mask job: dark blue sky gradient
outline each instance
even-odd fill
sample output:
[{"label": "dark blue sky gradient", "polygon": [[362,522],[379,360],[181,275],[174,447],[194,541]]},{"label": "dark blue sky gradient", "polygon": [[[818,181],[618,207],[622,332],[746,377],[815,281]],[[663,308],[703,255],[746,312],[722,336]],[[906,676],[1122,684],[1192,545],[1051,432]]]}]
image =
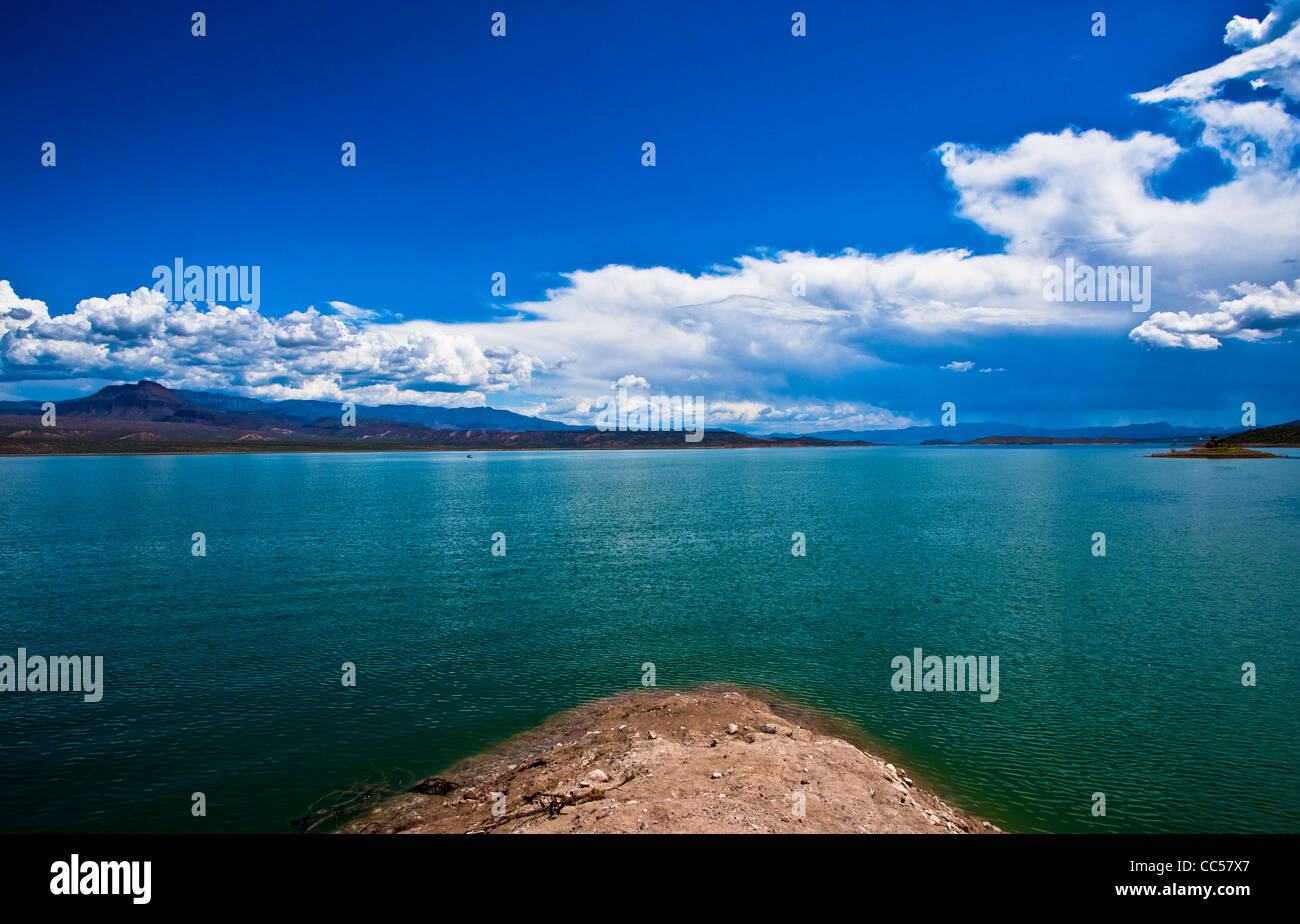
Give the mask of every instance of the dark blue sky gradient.
[{"label": "dark blue sky gradient", "polygon": [[[1134,104],[1127,96],[1224,59],[1223,25],[1234,13],[1263,17],[1264,2],[1110,2],[1107,41],[1091,41],[1086,25],[1096,2],[919,4],[843,2],[677,3],[211,3],[191,4],[14,3],[0,13],[0,195],[0,277],[62,314],[84,299],[151,285],[151,268],[179,256],[190,262],[261,265],[262,313],[275,316],[335,299],[413,319],[486,320],[504,313],[488,294],[493,271],[509,273],[509,302],[538,298],[566,272],[617,263],[663,265],[695,272],[764,249],[893,251],[954,246],[998,252],[1002,242],[953,214],[954,198],[932,149],[946,140],[999,147],[1031,131],[1097,127],[1124,137],[1141,128],[1173,132],[1166,110]],[[1144,349],[1124,340],[1033,338],[961,341],[932,352],[881,345],[881,356],[901,362],[964,359],[1015,369],[1005,376],[966,377],[962,385],[991,417],[1061,421],[1062,390],[1037,387],[1065,369],[1079,382],[1071,422],[1195,417],[1251,398],[1295,418],[1295,347],[1230,343],[1212,354]],[[953,380],[885,369],[844,383],[835,396],[924,411],[952,397]],[[1159,182],[1163,196],[1194,196],[1225,176],[1214,157],[1188,157]],[[788,21],[794,8],[809,15],[808,39],[792,41]],[[508,39],[491,39],[489,17],[496,8],[508,12]],[[58,142],[58,170],[40,168],[40,143]],[[190,37],[191,7],[207,13],[208,37]],[[658,169],[640,167],[640,144],[657,143]],[[342,142],[358,144],[358,168],[340,167]]]}]

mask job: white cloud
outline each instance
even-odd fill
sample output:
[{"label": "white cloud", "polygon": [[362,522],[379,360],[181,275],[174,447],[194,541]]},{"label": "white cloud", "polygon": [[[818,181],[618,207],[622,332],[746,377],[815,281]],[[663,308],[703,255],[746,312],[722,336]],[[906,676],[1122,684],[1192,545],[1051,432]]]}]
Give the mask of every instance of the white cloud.
[{"label": "white cloud", "polygon": [[1229,143],[1241,135],[1230,131],[1234,115],[1255,126],[1267,125],[1269,142],[1283,148],[1193,201],[1162,198],[1152,193],[1152,183],[1184,150],[1170,138],[1141,131],[1124,141],[1100,131],[1028,135],[1001,152],[956,147],[951,151],[949,173],[959,195],[959,213],[1007,239],[1008,252],[1047,260],[1072,256],[1081,264],[1152,265],[1156,305],[1185,298],[1189,293],[1249,279],[1274,281],[1300,247],[1300,180],[1288,165],[1300,127],[1279,108],[1251,106],[1242,112],[1226,103],[1212,109],[1195,110],[1214,120],[1206,134]]},{"label": "white cloud", "polygon": [[[764,432],[795,430],[802,432],[836,429],[894,429],[923,424],[928,422],[863,402],[837,401],[780,402],[771,403],[755,400],[710,400],[704,400],[706,426],[725,428],[740,426]],[[522,409],[523,413],[578,425],[592,426],[596,421],[596,395],[575,398],[565,398],[542,401]],[[645,403],[645,397],[629,397],[629,407],[636,408]]]},{"label": "white cloud", "polygon": [[342,301],[330,301],[328,304],[340,315],[353,320],[374,319],[382,315],[378,312],[358,307]]},{"label": "white cloud", "polygon": [[1200,313],[1180,312],[1157,312],[1129,333],[1132,340],[1157,346],[1207,350],[1218,349],[1222,338],[1256,341],[1271,339],[1280,335],[1284,330],[1300,327],[1300,278],[1292,286],[1282,281],[1268,288],[1246,283],[1232,287],[1238,294],[1238,298],[1220,301],[1215,310]]},{"label": "white cloud", "polygon": [[[902,252],[879,256],[849,250],[835,255],[795,252],[740,257],[733,265],[695,274],[661,267],[647,269],[617,265],[566,274],[568,285],[550,290],[542,300],[517,305],[519,318],[463,326],[481,341],[491,337],[544,361],[575,393],[605,388],[631,368],[669,393],[710,393],[735,399],[785,391],[793,378],[832,381],[855,372],[884,366],[874,350],[879,342],[938,342],[956,333],[987,334],[1019,331],[1127,329],[1131,314],[1112,305],[1055,303],[1043,299],[1041,260],[1012,254],[974,255],[966,251]],[[804,295],[792,294],[792,279],[802,280]]]},{"label": "white cloud", "polygon": [[1080,133],[1068,129],[1057,134],[1030,133],[1004,150],[991,151],[955,144],[948,155],[948,176],[959,194],[958,212],[986,229],[1007,239],[1010,252],[1051,257],[1065,246],[1094,249],[1129,243],[1141,229],[1160,218],[1154,212],[1174,205],[1151,197],[1145,186],[1151,175],[1167,168],[1181,151],[1171,138],[1142,131],[1123,141],[1097,129]]},{"label": "white cloud", "polygon": [[1266,168],[1271,165],[1270,156],[1276,156],[1279,162],[1278,166],[1285,168],[1291,151],[1300,143],[1300,121],[1290,116],[1279,101],[1235,103],[1215,99],[1200,102],[1189,108],[1190,115],[1204,126],[1200,142],[1206,147],[1219,151],[1224,160],[1234,165],[1241,164],[1241,144],[1248,142],[1263,148],[1257,156],[1264,159]]},{"label": "white cloud", "polygon": [[1283,5],[1286,11],[1280,15],[1275,10],[1262,22],[1236,17],[1229,23],[1225,36],[1225,43],[1244,50],[1217,64],[1178,78],[1161,87],[1134,95],[1137,100],[1148,103],[1175,101],[1202,100],[1215,96],[1225,83],[1233,80],[1254,79],[1264,85],[1275,87],[1293,99],[1300,99],[1300,73],[1296,70],[1300,59],[1300,30],[1296,24],[1298,3],[1292,0]]},{"label": "white cloud", "polygon": [[747,425],[765,431],[794,429],[805,432],[833,429],[896,429],[925,423],[905,415],[899,415],[887,409],[860,402],[809,402],[776,406],[759,402],[724,402],[709,402],[707,419],[710,426]]},{"label": "white cloud", "polygon": [[1262,21],[1237,15],[1228,24],[1225,31],[1224,42],[1242,50],[1266,43],[1286,33],[1300,18],[1300,0],[1282,0],[1271,4],[1272,9]]},{"label": "white cloud", "polygon": [[483,404],[484,392],[524,386],[543,366],[537,359],[509,349],[482,350],[472,335],[445,324],[376,324],[343,315],[322,315],[312,307],[274,320],[249,309],[212,306],[202,311],[190,303],[170,304],[163,294],[142,287],[131,293],[82,300],[70,314],[51,317],[43,302],[18,297],[8,282],[0,281],[0,379],[18,380],[94,377],[105,379],[157,378],[177,387],[227,389],[267,398],[350,398],[371,403]]},{"label": "white cloud", "polygon": [[952,361],[940,367],[941,369],[956,372],[966,372],[974,367],[973,361]]}]

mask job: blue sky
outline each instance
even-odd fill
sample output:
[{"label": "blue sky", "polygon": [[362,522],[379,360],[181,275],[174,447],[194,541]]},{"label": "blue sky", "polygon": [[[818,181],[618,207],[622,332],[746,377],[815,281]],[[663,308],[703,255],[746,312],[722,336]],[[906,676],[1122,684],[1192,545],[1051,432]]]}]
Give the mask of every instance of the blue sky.
[{"label": "blue sky", "polygon": [[[1257,2],[1123,3],[1106,8],[1106,35],[1092,36],[1094,4],[494,3],[482,4],[205,4],[207,36],[193,37],[189,12],[173,5],[33,4],[6,8],[0,39],[3,222],[0,236],[0,315],[14,310],[0,336],[0,393],[13,397],[60,396],[134,377],[267,397],[317,397],[498,406],[590,423],[589,404],[618,380],[710,401],[710,422],[762,431],[937,422],[940,402],[954,400],[964,418],[1082,426],[1155,419],[1229,425],[1252,400],[1264,423],[1300,418],[1295,337],[1300,221],[1297,217],[1295,8]],[[260,267],[259,304],[254,318],[131,295],[172,261]],[[1047,305],[1035,273],[1070,256],[1082,263],[1152,266],[1151,310],[1135,314],[1127,304]],[[1269,46],[1272,69],[1238,67],[1144,101],[1133,98]],[[1261,152],[1249,175],[1234,159],[1247,139]],[[790,35],[794,9],[807,12],[807,36]],[[342,142],[356,142],[357,167],[340,164]],[[489,34],[494,10],[506,12],[506,37]],[[43,142],[57,144],[56,166],[40,165]],[[642,142],[656,143],[656,166],[641,165]],[[490,294],[493,272],[507,274],[506,296]],[[792,273],[806,276],[806,294],[789,292]],[[949,165],[936,149],[957,144]]]}]

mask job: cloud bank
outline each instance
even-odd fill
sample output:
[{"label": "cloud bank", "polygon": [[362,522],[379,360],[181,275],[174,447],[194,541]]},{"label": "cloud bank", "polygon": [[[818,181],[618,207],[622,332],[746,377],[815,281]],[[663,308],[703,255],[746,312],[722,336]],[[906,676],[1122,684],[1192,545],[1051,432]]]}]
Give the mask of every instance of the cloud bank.
[{"label": "cloud bank", "polygon": [[372,314],[347,306],[328,315],[311,308],[274,319],[241,307],[210,306],[204,311],[189,303],[172,304],[160,293],[143,287],[131,293],[82,300],[71,313],[51,317],[44,302],[17,297],[9,283],[0,280],[0,378],[11,381],[88,377],[108,379],[160,378],[173,387],[228,390],[269,399],[298,398],[340,399],[345,396],[371,403],[414,401],[458,406],[483,404],[485,392],[527,386],[533,373],[545,367],[539,359],[505,347],[484,349],[469,332],[427,323],[417,331],[366,320]]}]

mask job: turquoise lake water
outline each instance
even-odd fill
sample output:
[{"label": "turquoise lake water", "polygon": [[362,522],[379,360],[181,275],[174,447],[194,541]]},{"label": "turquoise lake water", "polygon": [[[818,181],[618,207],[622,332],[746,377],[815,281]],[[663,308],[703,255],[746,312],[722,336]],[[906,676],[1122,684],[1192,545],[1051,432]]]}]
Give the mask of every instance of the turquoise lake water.
[{"label": "turquoise lake water", "polygon": [[[855,723],[862,738],[959,806],[1014,831],[1292,831],[1300,737],[1296,572],[1300,554],[1300,461],[1146,460],[1147,448],[813,449],[438,454],[352,454],[0,459],[1,655],[103,655],[106,692],[94,705],[71,693],[0,692],[0,831],[283,831],[323,795],[366,781],[410,782],[591,698],[640,687],[643,662],[654,662],[660,688],[719,681],[749,685]],[[982,704],[977,693],[893,691],[891,659],[919,647],[927,654],[999,656],[999,699]],[[193,792],[207,794],[207,818],[190,816]],[[357,688],[340,684],[342,662],[356,663]],[[207,557],[191,555],[193,532],[206,533]],[[1258,685],[1242,686],[1242,663],[1257,665]],[[1107,816],[1092,816],[1093,792],[1106,793]],[[807,556],[791,555],[793,532],[806,534]],[[506,534],[506,556],[491,556],[493,532]],[[1106,533],[1106,557],[1091,554],[1096,531]]]}]

